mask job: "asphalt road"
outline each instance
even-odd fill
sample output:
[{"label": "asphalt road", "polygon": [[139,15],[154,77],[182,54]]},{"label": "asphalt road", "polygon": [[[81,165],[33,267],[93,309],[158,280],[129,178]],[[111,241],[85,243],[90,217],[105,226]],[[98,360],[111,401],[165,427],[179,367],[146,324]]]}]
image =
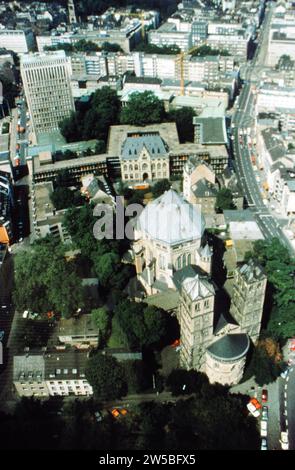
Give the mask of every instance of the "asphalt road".
[{"label": "asphalt road", "polygon": [[257,76],[256,63],[259,71],[261,68],[261,64],[266,57],[267,49],[267,41],[271,17],[273,6],[271,5],[266,15],[264,23],[265,27],[262,26],[260,37],[260,42],[251,64],[248,65],[244,73],[246,78],[243,88],[239,97],[238,106],[233,116],[232,123],[233,148],[237,175],[241,186],[248,204],[253,210],[258,225],[265,238],[270,238],[277,237],[285,246],[293,256],[294,250],[288,239],[283,232],[277,220],[273,216],[263,201],[264,197],[259,184],[256,179],[251,159],[251,153],[244,134],[240,137],[240,130],[254,126],[254,96],[252,92],[253,82],[257,82]]},{"label": "asphalt road", "polygon": [[289,449],[295,449],[295,367],[290,367],[288,375],[284,381],[283,386],[283,398],[284,420],[284,430],[288,431],[289,443]]}]

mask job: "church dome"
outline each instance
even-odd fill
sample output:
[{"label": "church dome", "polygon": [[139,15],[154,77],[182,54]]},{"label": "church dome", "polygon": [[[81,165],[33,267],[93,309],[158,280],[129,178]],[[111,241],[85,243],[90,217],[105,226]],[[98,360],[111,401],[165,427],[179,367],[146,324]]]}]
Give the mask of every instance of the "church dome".
[{"label": "church dome", "polygon": [[194,205],[189,203],[173,190],[169,190],[154,201],[148,204],[139,216],[136,228],[148,237],[171,245],[201,239],[205,229],[205,223],[200,210]]}]

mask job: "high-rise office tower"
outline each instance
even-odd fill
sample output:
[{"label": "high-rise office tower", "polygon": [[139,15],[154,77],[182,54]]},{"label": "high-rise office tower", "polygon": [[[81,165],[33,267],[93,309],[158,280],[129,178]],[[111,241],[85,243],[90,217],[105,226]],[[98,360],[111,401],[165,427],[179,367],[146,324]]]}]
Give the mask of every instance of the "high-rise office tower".
[{"label": "high-rise office tower", "polygon": [[70,82],[71,67],[64,51],[57,51],[48,53],[23,55],[21,59],[21,74],[25,93],[33,126],[33,131],[38,139],[39,134],[57,131],[59,122],[70,115],[75,109],[74,102],[71,91]]}]

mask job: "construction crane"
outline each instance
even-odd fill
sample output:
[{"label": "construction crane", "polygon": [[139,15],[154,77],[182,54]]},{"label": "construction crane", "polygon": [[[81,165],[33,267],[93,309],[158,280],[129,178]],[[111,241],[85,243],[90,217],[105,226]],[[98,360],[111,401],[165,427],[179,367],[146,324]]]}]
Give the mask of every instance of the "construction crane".
[{"label": "construction crane", "polygon": [[143,42],[145,39],[145,12],[134,13],[122,12],[117,13],[121,16],[130,17],[140,19],[141,23],[141,35]]},{"label": "construction crane", "polygon": [[189,49],[187,52],[181,51],[176,60],[176,61],[180,63],[180,86],[181,96],[183,96],[185,95],[185,91],[184,72],[184,61],[185,57],[191,54],[198,49],[202,44],[197,45],[199,46],[195,46]]}]

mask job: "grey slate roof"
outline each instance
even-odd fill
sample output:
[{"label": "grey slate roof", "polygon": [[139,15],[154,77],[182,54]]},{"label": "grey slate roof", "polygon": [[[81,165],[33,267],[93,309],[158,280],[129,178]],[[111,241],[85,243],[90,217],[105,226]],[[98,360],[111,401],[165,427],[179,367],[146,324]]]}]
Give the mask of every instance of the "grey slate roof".
[{"label": "grey slate roof", "polygon": [[193,194],[197,197],[203,198],[204,197],[217,197],[218,189],[211,183],[204,178],[200,180],[194,185],[193,184],[192,190]]},{"label": "grey slate roof", "polygon": [[208,277],[199,267],[192,265],[183,268],[179,270],[174,273],[173,280],[177,289],[183,288],[193,301],[199,298],[205,298],[215,294],[215,289],[213,285],[210,281]]},{"label": "grey slate roof", "polygon": [[250,344],[249,338],[247,334],[228,334],[215,342],[208,347],[207,350],[212,356],[223,361],[228,361],[230,362],[236,360],[245,356],[248,351]]},{"label": "grey slate roof", "polygon": [[256,282],[256,281],[265,279],[265,275],[262,269],[258,263],[252,259],[250,259],[247,264],[245,264],[239,269],[241,274],[247,282]]},{"label": "grey slate roof", "polygon": [[85,379],[85,371],[88,359],[88,353],[83,351],[68,350],[70,351],[63,351],[46,353],[44,356],[45,366],[45,376],[46,380],[60,380]]},{"label": "grey slate roof", "polygon": [[157,158],[160,156],[167,156],[167,149],[163,140],[159,134],[147,135],[143,134],[137,137],[127,137],[122,146],[121,155],[122,160],[136,160],[139,156],[143,149],[145,147],[148,152],[152,158]]},{"label": "grey slate roof", "polygon": [[284,145],[280,136],[275,129],[271,127],[271,128],[264,129],[261,133],[264,140],[265,145],[274,162],[280,159],[285,156],[286,152]]},{"label": "grey slate roof", "polygon": [[32,355],[24,355],[14,356],[13,361],[13,377],[14,381],[22,380],[39,381],[44,380],[45,372],[45,363],[43,355],[39,354],[34,354]]}]

